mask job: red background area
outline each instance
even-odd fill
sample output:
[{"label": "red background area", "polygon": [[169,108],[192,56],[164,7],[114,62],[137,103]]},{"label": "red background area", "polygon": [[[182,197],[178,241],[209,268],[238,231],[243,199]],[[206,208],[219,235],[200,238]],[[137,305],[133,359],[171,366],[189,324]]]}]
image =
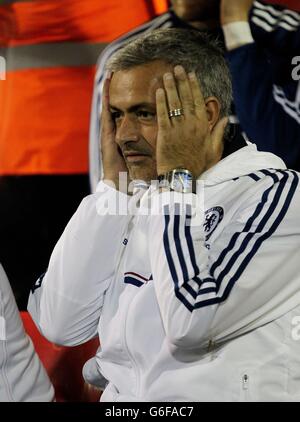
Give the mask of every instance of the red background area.
[{"label": "red background area", "polygon": [[288,8],[296,10],[296,11],[300,11],[300,0],[264,0],[265,3],[283,5],[281,6],[285,6]]},{"label": "red background area", "polygon": [[99,344],[98,337],[82,345],[74,347],[66,347],[58,346],[48,341],[40,334],[35,325],[28,312],[20,312],[25,330],[32,340],[36,351],[40,358],[47,372],[55,390],[56,401],[61,402],[98,402],[100,397],[100,392],[84,382],[82,375],[82,368],[84,364],[90,357],[94,356]]}]

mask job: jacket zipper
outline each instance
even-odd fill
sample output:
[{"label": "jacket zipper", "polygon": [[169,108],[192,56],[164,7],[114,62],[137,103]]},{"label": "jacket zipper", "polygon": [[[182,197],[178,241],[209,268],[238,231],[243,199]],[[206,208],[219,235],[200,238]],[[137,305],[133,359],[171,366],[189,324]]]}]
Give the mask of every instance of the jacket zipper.
[{"label": "jacket zipper", "polygon": [[[124,320],[123,338],[123,342],[124,348],[132,365],[132,367],[135,373],[136,385],[136,396],[139,389],[139,373],[136,362],[135,361],[130,351],[129,350],[126,340],[126,331],[128,312],[130,306],[132,302],[128,305],[126,316]],[[119,259],[117,268],[116,273],[116,277],[120,276],[119,271],[124,253],[125,253],[126,245],[121,250],[121,252],[118,258]],[[127,228],[126,237],[128,240],[131,230],[132,232],[132,226],[131,228],[133,217],[129,220]]]},{"label": "jacket zipper", "polygon": [[[132,367],[135,373],[135,378],[136,382],[135,393],[136,397],[138,397],[138,393],[140,385],[139,386],[140,382],[139,371],[137,365],[133,356],[129,350],[129,348],[126,341],[126,334],[127,322],[128,312],[127,313],[124,323],[124,334],[123,336],[124,348],[132,364]],[[132,303],[133,302],[131,302],[128,307],[128,310],[130,309],[129,308]]]},{"label": "jacket zipper", "polygon": [[249,398],[249,376],[248,374],[244,374],[242,378],[242,387],[244,392],[244,396],[245,400],[248,400]]},{"label": "jacket zipper", "polygon": [[[123,340],[124,348],[128,356],[128,357],[132,364],[132,367],[135,373],[136,385],[135,392],[135,394],[138,398],[138,394],[140,386],[140,380],[138,367],[134,358],[130,351],[126,341],[126,333],[127,321],[129,309],[132,304],[132,300],[128,306],[126,316],[124,321]],[[133,228],[133,223],[132,223],[134,216],[132,216],[129,221],[127,231],[126,238],[129,238],[129,236]],[[116,274],[118,274],[125,248],[124,248],[119,257],[119,261],[117,269]]]}]

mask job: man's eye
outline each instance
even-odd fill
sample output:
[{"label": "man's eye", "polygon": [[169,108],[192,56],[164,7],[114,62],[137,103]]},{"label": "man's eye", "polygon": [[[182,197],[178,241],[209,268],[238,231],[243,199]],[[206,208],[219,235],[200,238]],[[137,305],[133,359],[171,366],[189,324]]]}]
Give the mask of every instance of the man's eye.
[{"label": "man's eye", "polygon": [[137,112],[137,116],[144,119],[149,120],[153,119],[155,117],[155,113],[144,110],[140,110]]},{"label": "man's eye", "polygon": [[121,113],[117,111],[112,111],[114,112],[111,112],[112,119],[115,120],[119,119],[121,115]]}]

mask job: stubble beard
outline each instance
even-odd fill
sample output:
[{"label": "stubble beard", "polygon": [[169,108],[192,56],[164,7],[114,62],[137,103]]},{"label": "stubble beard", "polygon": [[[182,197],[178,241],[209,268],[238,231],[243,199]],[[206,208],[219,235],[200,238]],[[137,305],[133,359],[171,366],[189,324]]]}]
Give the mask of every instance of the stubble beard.
[{"label": "stubble beard", "polygon": [[129,165],[127,164],[130,179],[133,180],[138,180],[143,181],[149,184],[150,184],[152,180],[157,180],[156,160],[150,165],[146,166],[142,164]]}]

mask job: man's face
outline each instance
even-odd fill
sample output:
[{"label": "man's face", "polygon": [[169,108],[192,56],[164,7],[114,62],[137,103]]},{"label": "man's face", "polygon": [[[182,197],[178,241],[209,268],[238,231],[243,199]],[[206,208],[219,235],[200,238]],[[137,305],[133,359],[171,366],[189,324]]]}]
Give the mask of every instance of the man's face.
[{"label": "man's face", "polygon": [[220,5],[220,0],[171,0],[171,3],[175,12],[177,16],[184,20],[188,22],[199,21],[203,21],[214,18],[218,19],[219,15]]},{"label": "man's face", "polygon": [[156,143],[158,130],[156,116],[156,91],[159,87],[163,87],[163,83],[162,78],[164,73],[172,71],[172,66],[161,62],[157,61],[146,65],[141,65],[128,70],[120,71],[113,74],[110,86],[109,96],[110,110],[116,126],[116,141],[121,150],[127,165],[131,179],[137,179],[147,181],[155,180],[157,177],[156,164]]}]

